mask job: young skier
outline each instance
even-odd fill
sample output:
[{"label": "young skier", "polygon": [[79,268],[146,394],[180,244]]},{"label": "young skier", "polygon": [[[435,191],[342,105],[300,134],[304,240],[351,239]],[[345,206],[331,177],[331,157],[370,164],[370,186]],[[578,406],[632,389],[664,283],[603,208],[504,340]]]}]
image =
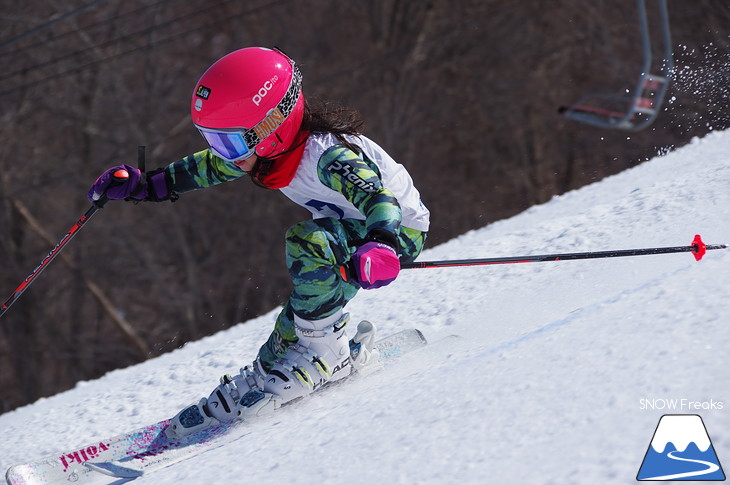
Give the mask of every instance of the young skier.
[{"label": "young skier", "polygon": [[[371,289],[387,285],[398,276],[401,261],[412,261],[421,253],[429,225],[429,212],[423,204],[408,172],[375,143],[358,132],[363,123],[349,111],[310,107],[301,91],[302,76],[294,61],[277,49],[253,47],[234,51],[214,63],[198,81],[191,100],[191,119],[210,147],[144,175],[139,170],[125,164],[108,169],[95,182],[87,195],[92,202],[104,195],[111,199],[156,201],[175,200],[183,193],[248,176],[255,184],[268,189],[277,189],[312,213],[313,219],[294,224],[286,233],[286,260],[294,289],[276,321],[274,331],[261,348],[252,365],[244,367],[236,376],[224,376],[211,394],[176,414],[166,433],[176,439],[219,423],[266,412],[294,399],[310,394],[324,383],[340,379],[370,363],[375,356],[373,347],[375,328],[363,321],[349,344],[344,330],[350,316],[342,310],[360,288]],[[119,178],[119,170],[126,171],[127,178]]]}]

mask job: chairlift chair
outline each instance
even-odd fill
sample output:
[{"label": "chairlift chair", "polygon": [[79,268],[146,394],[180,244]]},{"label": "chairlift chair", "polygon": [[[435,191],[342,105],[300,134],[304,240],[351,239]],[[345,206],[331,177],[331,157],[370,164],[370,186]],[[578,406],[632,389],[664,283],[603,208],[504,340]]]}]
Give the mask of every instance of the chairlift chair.
[{"label": "chairlift chair", "polygon": [[659,74],[651,74],[652,62],[652,50],[649,32],[645,0],[637,0],[643,56],[642,71],[633,93],[625,95],[591,94],[585,96],[572,106],[559,108],[559,112],[570,119],[598,127],[631,131],[639,131],[651,125],[658,115],[668,87],[673,69],[672,51],[668,12],[666,0],[658,0],[662,32],[663,58]]}]

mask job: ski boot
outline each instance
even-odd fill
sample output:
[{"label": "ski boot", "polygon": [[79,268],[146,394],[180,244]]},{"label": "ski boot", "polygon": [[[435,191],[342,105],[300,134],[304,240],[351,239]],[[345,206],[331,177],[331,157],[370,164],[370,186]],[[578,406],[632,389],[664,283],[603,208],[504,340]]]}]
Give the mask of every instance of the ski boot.
[{"label": "ski boot", "polygon": [[348,376],[352,372],[362,372],[364,368],[376,370],[382,366],[378,361],[378,351],[374,346],[376,327],[366,320],[359,323],[355,337],[348,342],[345,336],[344,327],[349,319],[349,314],[338,313],[329,318],[317,321],[306,321],[295,316],[296,331],[300,341],[287,351],[283,359],[278,360],[265,379],[265,383],[263,389],[252,389],[243,396],[240,403],[242,407],[241,414],[243,418],[264,414],[276,409],[285,403],[310,394],[326,383],[338,380]]},{"label": "ski boot", "polygon": [[349,345],[344,328],[349,320],[349,315],[340,311],[324,319],[312,321],[304,319],[295,314],[294,321],[298,342],[289,347],[285,355],[277,360],[267,375],[262,389],[251,389],[241,399],[241,416],[245,418],[264,414],[279,408],[283,404],[310,394],[327,382],[335,381],[348,376],[351,371]]},{"label": "ski boot", "polygon": [[177,439],[218,424],[236,419],[245,419],[271,412],[286,403],[310,394],[326,383],[347,377],[353,370],[362,372],[363,369],[377,368],[377,351],[374,347],[375,326],[366,321],[360,322],[355,337],[348,342],[345,332],[345,326],[349,320],[349,315],[340,312],[321,320],[310,321],[302,319],[295,315],[295,330],[299,340],[287,349],[286,354],[275,362],[274,366],[265,375],[258,359],[254,363],[252,367],[244,367],[236,377],[225,376],[221,378],[221,383],[207,399],[203,398],[199,402],[184,409],[173,418],[166,432],[169,439]]},{"label": "ski boot", "polygon": [[247,366],[241,369],[238,375],[232,377],[228,374],[220,378],[220,385],[215,388],[208,398],[202,398],[197,404],[193,404],[180,411],[171,421],[165,432],[169,439],[176,440],[218,424],[236,419],[239,415],[238,410],[240,397],[251,389],[260,388],[263,384],[264,373],[258,358],[251,366]]}]

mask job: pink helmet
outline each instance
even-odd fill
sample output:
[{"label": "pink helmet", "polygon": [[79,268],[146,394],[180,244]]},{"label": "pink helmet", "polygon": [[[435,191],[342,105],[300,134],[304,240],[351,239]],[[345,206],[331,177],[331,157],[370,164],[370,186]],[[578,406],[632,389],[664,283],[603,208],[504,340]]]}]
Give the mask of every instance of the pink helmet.
[{"label": "pink helmet", "polygon": [[193,122],[207,141],[215,154],[229,160],[241,160],[249,157],[255,153],[261,157],[272,158],[290,148],[300,128],[304,110],[304,98],[301,88],[302,76],[294,61],[278,50],[259,47],[252,47],[238,50],[228,54],[213,64],[203,75],[197,84],[191,100],[191,114]]}]

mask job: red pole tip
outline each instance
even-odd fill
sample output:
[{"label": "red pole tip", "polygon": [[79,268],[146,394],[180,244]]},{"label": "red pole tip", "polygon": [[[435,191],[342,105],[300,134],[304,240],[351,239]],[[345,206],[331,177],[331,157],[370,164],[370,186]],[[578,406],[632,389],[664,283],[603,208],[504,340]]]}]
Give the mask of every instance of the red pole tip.
[{"label": "red pole tip", "polygon": [[129,178],[129,174],[127,170],[123,169],[118,169],[120,170],[115,171],[113,175],[114,178],[120,180],[126,180]]},{"label": "red pole tip", "polygon": [[700,261],[706,252],[706,244],[702,241],[701,237],[698,233],[694,238],[692,242],[693,251],[693,255],[696,261]]}]

